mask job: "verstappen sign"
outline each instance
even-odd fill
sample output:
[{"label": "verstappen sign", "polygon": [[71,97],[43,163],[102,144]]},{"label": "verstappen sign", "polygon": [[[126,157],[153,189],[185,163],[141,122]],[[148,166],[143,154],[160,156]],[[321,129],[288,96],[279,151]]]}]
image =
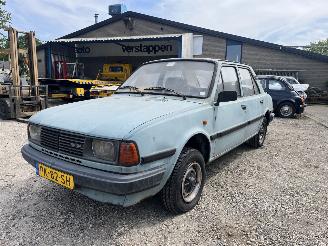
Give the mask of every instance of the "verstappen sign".
[{"label": "verstappen sign", "polygon": [[76,44],[75,47],[75,52],[77,57],[90,57],[113,56],[157,56],[178,55],[178,42],[174,40],[162,40],[158,41],[150,41],[128,42],[102,43]]}]

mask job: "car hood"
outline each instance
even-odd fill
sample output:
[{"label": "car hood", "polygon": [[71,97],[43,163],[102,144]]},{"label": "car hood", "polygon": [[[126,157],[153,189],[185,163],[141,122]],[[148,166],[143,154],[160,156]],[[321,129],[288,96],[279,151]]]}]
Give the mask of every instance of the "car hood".
[{"label": "car hood", "polygon": [[47,109],[40,112],[30,118],[30,122],[33,123],[55,128],[94,136],[121,139],[129,135],[131,131],[156,119],[188,110],[196,108],[203,102],[195,100],[195,101],[184,100],[175,97],[153,96],[115,95],[111,97],[90,100],[68,104]]},{"label": "car hood", "polygon": [[293,88],[297,91],[306,91],[308,89],[309,85],[310,84],[292,84]]}]

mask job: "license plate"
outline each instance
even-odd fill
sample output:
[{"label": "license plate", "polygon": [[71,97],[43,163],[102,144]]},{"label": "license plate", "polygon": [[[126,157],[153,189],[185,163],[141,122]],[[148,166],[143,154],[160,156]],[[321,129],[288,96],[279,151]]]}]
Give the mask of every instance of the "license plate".
[{"label": "license plate", "polygon": [[69,189],[74,189],[74,177],[71,175],[54,169],[47,166],[42,163],[38,163],[38,174],[42,177],[49,180],[54,182],[65,187]]}]

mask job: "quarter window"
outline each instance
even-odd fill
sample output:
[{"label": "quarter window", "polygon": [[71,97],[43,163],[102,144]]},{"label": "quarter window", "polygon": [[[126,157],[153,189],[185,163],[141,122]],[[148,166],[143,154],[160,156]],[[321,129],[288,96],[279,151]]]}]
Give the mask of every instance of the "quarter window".
[{"label": "quarter window", "polygon": [[241,88],[243,92],[243,96],[251,96],[255,94],[254,85],[256,86],[250,73],[249,70],[243,68],[239,68],[241,83]]},{"label": "quarter window", "polygon": [[234,67],[222,67],[221,72],[223,82],[224,90],[227,91],[236,91],[238,96],[240,96],[240,87],[236,70]]},{"label": "quarter window", "polygon": [[269,80],[269,86],[268,84],[269,90],[285,90],[285,86],[279,81],[277,80]]},{"label": "quarter window", "polygon": [[260,82],[262,86],[263,90],[267,89],[266,88],[266,80],[264,79],[260,79]]}]

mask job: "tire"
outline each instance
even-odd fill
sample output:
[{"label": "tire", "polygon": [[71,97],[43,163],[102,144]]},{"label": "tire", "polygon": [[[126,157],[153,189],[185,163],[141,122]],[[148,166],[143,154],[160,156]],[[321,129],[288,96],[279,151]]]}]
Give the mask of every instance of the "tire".
[{"label": "tire", "polygon": [[5,120],[10,119],[10,111],[9,106],[6,99],[4,99],[0,98],[0,119],[1,119]]},{"label": "tire", "polygon": [[201,196],[206,177],[205,170],[205,163],[204,159],[202,155],[198,150],[190,148],[184,148],[178,159],[170,177],[161,192],[161,199],[165,208],[171,212],[175,214],[185,213],[185,212],[189,211],[195,207],[199,201]]},{"label": "tire", "polygon": [[290,102],[284,102],[280,104],[277,110],[278,115],[283,118],[290,118],[294,116],[295,112],[295,106]]},{"label": "tire", "polygon": [[258,133],[248,141],[248,143],[251,147],[255,148],[259,148],[263,146],[266,137],[268,122],[266,118],[264,118],[262,122],[261,127]]}]

